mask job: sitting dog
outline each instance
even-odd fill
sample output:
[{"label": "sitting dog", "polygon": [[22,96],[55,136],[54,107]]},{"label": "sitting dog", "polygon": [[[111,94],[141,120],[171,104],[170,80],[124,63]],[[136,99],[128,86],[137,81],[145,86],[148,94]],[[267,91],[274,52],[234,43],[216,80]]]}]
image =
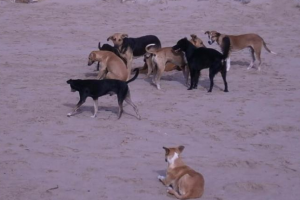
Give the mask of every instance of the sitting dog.
[{"label": "sitting dog", "polygon": [[[120,33],[116,33],[109,37],[108,37],[107,41],[112,40],[112,41],[114,45],[119,51],[122,57],[126,58],[129,75],[130,75],[132,66],[132,62],[134,57],[139,57],[145,55],[146,53],[145,47],[149,44],[155,44],[156,48],[161,48],[161,43],[159,39],[156,36],[152,35],[148,35],[136,38],[129,38],[127,34]],[[149,68],[153,67],[151,62]]]},{"label": "sitting dog", "polygon": [[180,156],[185,146],[180,146],[175,148],[169,148],[163,147],[165,150],[165,161],[168,162],[168,166],[167,170],[166,177],[158,175],[158,178],[162,183],[168,187],[167,193],[174,194],[176,198],[180,199],[184,199],[199,198],[203,195],[204,191],[204,179],[202,175],[189,167],[185,165]]},{"label": "sitting dog", "polygon": [[[257,57],[256,58],[259,62],[258,66],[258,70],[261,70],[260,66],[261,64],[261,53],[262,45],[269,53],[276,54],[276,53],[272,51],[267,47],[265,42],[264,42],[263,38],[256,34],[250,33],[251,34],[235,35],[230,35],[222,34],[218,32],[214,31],[206,31],[205,34],[207,34],[209,39],[208,43],[211,45],[212,44],[216,41],[218,45],[222,48],[223,46],[223,38],[225,37],[229,37],[230,41],[230,50],[232,51],[236,51],[244,49],[248,47],[250,50],[252,60],[248,68],[246,69],[251,69],[254,65],[255,60],[255,56]],[[227,71],[229,71],[230,67],[230,54],[227,59]]]},{"label": "sitting dog", "polygon": [[[182,52],[176,52],[171,48],[173,47],[166,47],[158,49],[156,48],[151,48],[155,46],[154,44],[150,44],[146,46],[146,51],[152,55],[152,62],[153,63],[152,67],[154,68],[150,71],[148,71],[148,75],[150,75],[151,71],[153,70],[154,73],[153,76],[152,82],[156,85],[157,89],[161,89],[160,84],[160,80],[163,72],[166,71],[176,70],[181,71],[182,69],[183,73],[184,77],[185,77],[186,85],[188,85],[188,81],[189,71],[188,67],[186,67],[186,61]],[[205,47],[202,40],[199,38],[194,34],[192,34],[191,37],[190,42],[196,47]],[[144,63],[148,65],[149,61],[148,61],[151,57],[145,57],[146,62]]]},{"label": "sitting dog", "polygon": [[98,98],[104,95],[110,94],[117,94],[119,108],[118,117],[119,120],[121,116],[123,111],[123,102],[124,100],[133,107],[136,113],[138,119],[142,119],[138,113],[138,110],[136,105],[132,102],[130,95],[130,91],[127,84],[135,80],[139,74],[139,70],[135,69],[136,73],[133,78],[126,82],[118,80],[113,79],[99,80],[79,80],[81,79],[73,80],[71,79],[66,82],[71,86],[71,91],[74,92],[79,91],[80,99],[73,111],[66,116],[72,116],[85,101],[89,97],[93,98],[94,102],[94,115],[90,117],[95,118],[97,114],[98,110]]},{"label": "sitting dog", "polygon": [[[102,45],[102,46],[101,48],[101,43],[99,41],[98,46],[99,50],[105,51],[109,51],[114,53],[119,57],[122,59],[125,64],[126,65],[127,65],[127,61],[122,57],[121,56],[118,50],[119,49],[117,49],[114,47],[108,44],[106,44]],[[98,62],[97,67],[97,71],[99,71],[100,66],[100,62]]]},{"label": "sitting dog", "polygon": [[209,68],[210,87],[208,92],[211,92],[214,84],[213,80],[215,75],[219,72],[221,72],[225,87],[224,92],[228,92],[228,88],[226,78],[226,63],[225,61],[228,55],[229,51],[230,45],[228,37],[225,37],[224,46],[224,55],[213,49],[201,47],[197,48],[190,42],[186,38],[180,39],[174,47],[173,45],[173,50],[178,51],[183,51],[187,60],[190,72],[191,82],[189,90],[197,88],[198,83],[201,69]]},{"label": "sitting dog", "polygon": [[97,79],[115,79],[119,80],[126,81],[129,79],[129,75],[125,64],[122,59],[118,57],[115,53],[109,51],[105,51],[99,50],[101,51],[92,51],[89,55],[88,62],[88,66],[90,66],[96,61],[100,63],[101,65],[101,69],[100,69],[98,74]]}]

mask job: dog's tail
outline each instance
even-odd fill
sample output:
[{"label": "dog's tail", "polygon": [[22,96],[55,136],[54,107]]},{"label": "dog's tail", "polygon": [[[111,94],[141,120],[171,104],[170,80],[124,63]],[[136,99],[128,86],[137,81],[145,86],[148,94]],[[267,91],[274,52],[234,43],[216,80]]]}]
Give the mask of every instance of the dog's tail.
[{"label": "dog's tail", "polygon": [[223,58],[224,60],[228,58],[230,49],[230,40],[228,36],[225,36],[223,39],[222,44],[222,48],[221,46],[223,54]]},{"label": "dog's tail", "polygon": [[276,55],[277,53],[274,52],[269,49],[266,45],[265,41],[263,39],[263,43],[264,47],[268,52]]},{"label": "dog's tail", "polygon": [[134,76],[129,80],[126,82],[127,84],[135,80],[137,77],[139,73],[139,69],[138,68],[134,68],[136,69],[132,70],[136,72]]},{"label": "dog's tail", "polygon": [[156,50],[160,48],[155,44],[150,44],[145,47],[146,52],[151,53],[149,54],[154,54],[158,51]]}]

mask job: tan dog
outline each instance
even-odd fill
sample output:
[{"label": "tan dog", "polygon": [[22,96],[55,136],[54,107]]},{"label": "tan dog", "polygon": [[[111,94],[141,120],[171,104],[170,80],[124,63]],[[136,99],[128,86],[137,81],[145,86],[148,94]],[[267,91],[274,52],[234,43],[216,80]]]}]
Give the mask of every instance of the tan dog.
[{"label": "tan dog", "polygon": [[[147,35],[136,38],[132,38],[128,37],[128,34],[120,33],[116,33],[108,37],[107,41],[112,40],[113,44],[114,42],[114,47],[118,49],[120,53],[121,56],[126,59],[127,63],[127,67],[129,75],[131,74],[133,59],[142,56],[146,54],[145,47],[149,44],[155,44],[157,49],[158,48],[162,47],[160,41],[156,36],[152,35]],[[150,65],[151,67],[151,62]]]},{"label": "tan dog", "polygon": [[112,52],[108,51],[103,51],[99,50],[101,51],[93,51],[89,54],[88,65],[88,66],[92,65],[95,61],[100,62],[101,68],[99,69],[99,73],[97,77],[97,79],[115,79],[125,81],[127,81],[130,75],[125,64],[122,60],[122,59]]},{"label": "tan dog", "polygon": [[[151,73],[153,70],[153,75],[152,82],[156,85],[157,89],[161,89],[160,84],[160,80],[163,72],[166,71],[176,70],[183,71],[183,73],[186,83],[188,86],[189,69],[186,65],[186,61],[183,53],[181,52],[176,52],[171,48],[173,47],[166,47],[158,49],[156,48],[152,49],[153,44],[151,44],[146,46],[146,51],[152,55],[152,60],[151,62],[151,57],[145,57],[145,63],[148,67],[148,71],[147,76],[148,77]],[[202,40],[195,35],[196,34],[192,34],[191,37],[190,41],[194,46],[199,47],[205,47]],[[152,66],[151,72],[149,69],[149,65]]]},{"label": "tan dog", "polygon": [[185,146],[180,146],[175,148],[169,148],[163,147],[165,150],[165,161],[168,162],[168,166],[167,170],[166,177],[162,176],[158,176],[158,178],[162,183],[168,187],[167,193],[174,194],[176,198],[180,199],[184,199],[199,198],[203,195],[204,191],[204,180],[203,176],[186,165],[184,163],[181,159],[180,156]]},{"label": "tan dog", "polygon": [[[247,67],[248,70],[252,68],[254,66],[255,58],[259,61],[258,68],[258,70],[261,70],[260,66],[261,64],[261,53],[262,45],[269,53],[276,54],[276,53],[272,51],[267,47],[265,42],[264,42],[263,38],[256,34],[250,33],[251,34],[235,35],[227,35],[219,33],[215,31],[206,31],[205,34],[208,34],[209,39],[208,44],[212,44],[216,41],[218,45],[222,48],[222,42],[224,37],[229,37],[231,46],[230,45],[231,51],[236,51],[244,49],[248,47],[250,49],[252,60],[248,68]],[[227,71],[229,71],[230,67],[230,53],[229,55],[226,61],[227,61]]]}]

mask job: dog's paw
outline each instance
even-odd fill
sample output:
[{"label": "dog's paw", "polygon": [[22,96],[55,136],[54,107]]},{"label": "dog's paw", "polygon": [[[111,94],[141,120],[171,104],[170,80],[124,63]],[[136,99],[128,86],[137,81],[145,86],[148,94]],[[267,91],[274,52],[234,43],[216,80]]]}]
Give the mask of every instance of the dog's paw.
[{"label": "dog's paw", "polygon": [[96,118],[96,115],[92,115],[91,118]]},{"label": "dog's paw", "polygon": [[172,187],[168,187],[167,189],[167,193],[172,194],[174,194],[174,191]]},{"label": "dog's paw", "polygon": [[72,116],[72,113],[68,113],[67,115],[68,117]]},{"label": "dog's paw", "polygon": [[160,181],[164,180],[166,178],[163,176],[159,175],[158,178]]}]

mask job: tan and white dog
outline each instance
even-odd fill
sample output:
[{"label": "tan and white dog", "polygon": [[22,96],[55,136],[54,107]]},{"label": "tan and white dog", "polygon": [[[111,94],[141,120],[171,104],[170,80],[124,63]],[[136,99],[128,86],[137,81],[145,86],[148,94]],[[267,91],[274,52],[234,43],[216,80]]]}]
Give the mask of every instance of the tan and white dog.
[{"label": "tan and white dog", "polygon": [[[181,70],[183,71],[183,73],[186,83],[188,86],[189,69],[187,66],[186,59],[185,61],[184,53],[180,52],[175,52],[172,48],[172,47],[154,48],[156,44],[148,44],[145,49],[151,56],[145,56],[145,65],[147,65],[148,66],[148,70],[147,77],[153,72],[153,74],[152,81],[155,86],[156,84],[157,89],[161,89],[160,82],[161,77],[164,71]],[[202,40],[195,35],[196,34],[192,34],[190,40],[189,40],[192,44],[198,48],[201,47],[205,47]],[[149,69],[149,65],[153,67]]]},{"label": "tan and white dog", "polygon": [[[272,51],[267,47],[265,42],[262,37],[256,34],[252,33],[240,35],[230,35],[222,34],[216,31],[206,31],[205,34],[207,34],[209,39],[208,43],[211,45],[212,44],[216,41],[218,45],[222,48],[222,44],[223,38],[227,36],[230,40],[230,51],[236,51],[244,49],[248,47],[250,50],[252,60],[248,68],[247,67],[248,70],[252,68],[254,66],[255,58],[259,61],[258,66],[258,70],[261,70],[261,53],[262,45],[269,53],[276,54],[276,53]],[[227,61],[227,71],[229,71],[230,67],[230,53],[229,55],[226,61]]]},{"label": "tan and white dog", "polygon": [[158,178],[164,185],[168,187],[167,192],[171,194],[175,195],[176,198],[181,199],[186,199],[199,198],[203,195],[204,191],[204,179],[202,175],[189,167],[185,165],[180,156],[185,146],[178,146],[180,147],[170,148],[163,147],[165,150],[165,161],[168,162],[168,166],[167,170],[166,177],[158,175]]},{"label": "tan and white dog", "polygon": [[130,75],[125,64],[121,58],[119,57],[114,53],[109,51],[104,51],[101,50],[97,51],[92,51],[89,55],[88,62],[88,66],[92,65],[95,61],[99,62],[101,66],[101,67],[98,74],[97,79],[115,79],[125,81],[129,80]]}]

